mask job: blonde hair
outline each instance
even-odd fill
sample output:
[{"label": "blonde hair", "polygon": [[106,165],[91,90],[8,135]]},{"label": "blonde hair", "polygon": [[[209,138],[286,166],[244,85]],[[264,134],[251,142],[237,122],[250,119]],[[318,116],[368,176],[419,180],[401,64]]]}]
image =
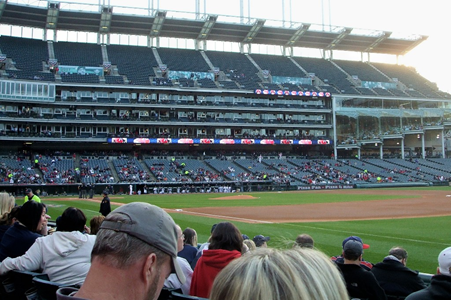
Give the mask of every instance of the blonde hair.
[{"label": "blonde hair", "polygon": [[332,300],[344,300],[349,298],[342,275],[325,254],[315,249],[303,248],[298,248],[286,250],[281,250],[270,248],[260,248],[233,261],[222,270],[216,278],[211,289],[210,300],[246,300],[250,299],[259,300],[325,299]]},{"label": "blonde hair", "polygon": [[8,215],[11,211],[12,209],[15,205],[15,198],[8,193],[4,192],[0,192],[0,223],[6,223],[8,219]]},{"label": "blonde hair", "polygon": [[253,240],[247,239],[243,241],[244,245],[245,243],[246,245],[247,246],[249,251],[257,250],[255,249],[257,248]]}]

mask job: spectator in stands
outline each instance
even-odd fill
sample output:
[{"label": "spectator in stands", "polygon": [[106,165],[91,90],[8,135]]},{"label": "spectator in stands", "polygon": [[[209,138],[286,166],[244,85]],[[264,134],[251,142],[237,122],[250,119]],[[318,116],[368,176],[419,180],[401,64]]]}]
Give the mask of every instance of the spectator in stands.
[{"label": "spectator in stands", "polygon": [[78,299],[157,299],[163,286],[165,280],[174,269],[180,282],[184,283],[185,279],[182,271],[177,261],[177,228],[172,218],[164,210],[151,204],[139,202],[134,202],[119,207],[109,214],[101,224],[91,256],[91,266],[84,283],[78,291],[73,288],[62,288],[57,291],[57,299],[69,299],[73,296]]},{"label": "spectator in stands", "polygon": [[349,239],[345,244],[343,248],[343,254],[344,262],[336,264],[342,273],[345,280],[348,292],[351,298],[375,299],[386,299],[386,295],[373,274],[369,271],[364,270],[361,266],[360,263],[362,259],[363,251],[363,245],[360,241],[353,239]]},{"label": "spectator in stands", "polygon": [[2,219],[1,221],[0,230],[0,242],[3,237],[5,233],[17,220],[17,216],[21,206],[16,206],[12,208],[12,210],[8,213],[6,215],[6,219]]},{"label": "spectator in stands", "polygon": [[211,236],[217,225],[217,223],[216,223],[212,225],[211,230],[211,234],[209,238],[208,237],[208,241],[198,246],[198,250],[195,259],[192,261],[191,266],[193,269],[194,270],[197,263],[197,262],[202,255],[204,250],[208,250],[210,242]]},{"label": "spectator in stands", "polygon": [[18,212],[17,217],[18,222],[14,223],[5,233],[0,243],[0,261],[3,261],[7,257],[15,258],[15,257],[23,255],[31,246],[37,238],[47,234],[47,218],[45,205],[34,201],[28,201],[23,205],[22,205]]},{"label": "spectator in stands", "polygon": [[389,255],[384,258],[383,261],[374,265],[371,271],[375,276],[381,286],[387,295],[394,296],[400,296],[405,297],[415,291],[425,288],[425,285],[423,281],[419,276],[417,271],[412,270],[406,267],[407,259],[408,258],[407,251],[401,247],[394,247],[389,250]]},{"label": "spectator in stands", "polygon": [[253,240],[256,246],[257,247],[261,247],[266,248],[267,246],[267,241],[271,240],[269,236],[257,235],[255,236],[254,236]]},{"label": "spectator in stands", "polygon": [[190,265],[195,258],[197,254],[197,234],[195,230],[191,228],[187,227],[183,232],[184,240],[184,244],[181,251],[178,254],[179,257],[185,258],[188,262]]},{"label": "spectator in stands", "polygon": [[[164,286],[171,289],[181,289],[183,294],[189,294],[193,271],[190,265],[186,259],[182,257],[178,256],[177,260],[185,276],[185,283],[182,284],[175,274],[171,274],[165,281]],[[177,225],[178,244],[177,244],[179,252],[183,249],[185,237],[179,225]]]},{"label": "spectator in stands", "polygon": [[90,234],[95,235],[96,235],[100,228],[101,224],[105,218],[106,217],[102,215],[100,216],[94,216],[90,221]]},{"label": "spectator in stands", "polygon": [[33,193],[32,189],[28,188],[27,187],[25,194],[26,194],[24,198],[24,203],[28,201],[32,200],[36,202],[41,202],[41,200],[38,196]]},{"label": "spectator in stands", "polygon": [[430,285],[426,288],[413,293],[406,297],[405,300],[430,300],[434,299],[440,300],[451,299],[451,246],[441,251],[438,257],[438,262],[439,266],[437,269],[437,274],[432,277]]},{"label": "spectator in stands", "polygon": [[108,196],[108,191],[104,190],[102,196],[103,194],[103,198],[100,205],[100,209],[99,211],[102,215],[106,217],[111,211],[111,207],[110,200]]},{"label": "spectator in stands", "polygon": [[310,235],[306,234],[301,234],[296,238],[294,246],[296,247],[305,248],[314,248],[314,241],[312,237]]},{"label": "spectator in stands", "polygon": [[243,240],[242,235],[238,228],[233,224],[229,222],[220,222],[215,228],[211,236],[208,250],[204,250],[194,270],[190,291],[190,295],[207,298],[210,293],[211,287],[215,278],[220,271],[233,260],[241,256],[243,245]]},{"label": "spectator in stands", "polygon": [[[351,240],[355,240],[363,244],[363,249],[367,249],[370,248],[370,245],[366,244],[364,244],[361,238],[357,236],[351,236],[343,240],[342,245],[343,249],[347,241]],[[368,270],[368,271],[372,269],[373,265],[371,262],[366,261],[362,259],[360,263],[363,269]],[[344,263],[344,259],[342,255],[338,255],[340,256],[333,256],[331,259],[337,263],[341,264]]]},{"label": "spectator in stands", "polygon": [[11,225],[9,222],[9,214],[15,205],[15,198],[7,193],[6,192],[2,192],[1,194],[0,192],[0,241],[6,231]]},{"label": "spectator in stands", "polygon": [[38,238],[35,242],[24,255],[14,258],[6,258],[0,265],[0,276],[11,270],[32,271],[39,270],[48,275],[51,281],[54,281],[68,285],[82,285],[90,266],[91,253],[95,240],[95,236],[84,234],[86,227],[86,217],[80,209],[72,207],[68,207],[58,219],[56,232],[45,237]]},{"label": "spectator in stands", "polygon": [[246,239],[242,242],[247,246],[247,250],[246,253],[252,251],[256,250],[257,248],[253,240],[249,239]]},{"label": "spectator in stands", "polygon": [[344,283],[339,272],[326,256],[318,250],[298,248],[287,250],[261,248],[233,261],[220,272],[214,282],[210,296],[210,300],[245,300],[252,299],[256,300],[271,299],[280,300],[303,299],[315,299],[342,300],[349,299]]}]

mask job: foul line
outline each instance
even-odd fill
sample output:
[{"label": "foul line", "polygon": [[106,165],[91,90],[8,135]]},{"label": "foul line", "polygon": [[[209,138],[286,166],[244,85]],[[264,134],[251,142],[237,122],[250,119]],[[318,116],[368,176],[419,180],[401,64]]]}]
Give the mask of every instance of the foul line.
[{"label": "foul line", "polygon": [[195,212],[177,209],[165,209],[165,211],[176,213],[179,213],[193,215],[208,217],[215,218],[224,219],[228,219],[246,222],[253,223],[274,224],[272,223],[274,222],[251,219],[235,217],[222,215],[211,214]]}]

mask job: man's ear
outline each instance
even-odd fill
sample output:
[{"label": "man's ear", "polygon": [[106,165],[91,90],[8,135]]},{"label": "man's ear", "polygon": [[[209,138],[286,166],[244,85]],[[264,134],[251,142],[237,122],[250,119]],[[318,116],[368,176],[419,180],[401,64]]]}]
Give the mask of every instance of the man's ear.
[{"label": "man's ear", "polygon": [[157,258],[155,254],[156,253],[150,253],[145,259],[142,266],[142,274],[143,278],[146,282],[153,281],[153,277],[155,276],[157,262]]}]

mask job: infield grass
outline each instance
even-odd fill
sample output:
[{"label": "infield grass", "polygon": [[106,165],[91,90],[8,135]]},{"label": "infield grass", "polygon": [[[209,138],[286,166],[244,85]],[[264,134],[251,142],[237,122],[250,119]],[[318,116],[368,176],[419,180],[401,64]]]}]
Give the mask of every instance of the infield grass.
[{"label": "infield grass", "polygon": [[[260,234],[272,237],[268,243],[269,247],[284,248],[290,248],[297,235],[301,233],[308,233],[314,238],[316,247],[331,256],[340,254],[343,239],[351,235],[359,235],[365,243],[370,244],[370,249],[365,250],[364,258],[374,263],[381,261],[388,253],[389,249],[394,246],[402,246],[409,252],[408,267],[427,273],[435,273],[437,265],[437,257],[440,251],[451,245],[451,231],[447,225],[451,223],[451,216],[447,217],[433,217],[398,219],[353,221],[267,224],[252,224],[233,221],[241,231],[251,237]],[[138,201],[150,203],[167,209],[178,209],[200,207],[220,207],[267,206],[270,215],[272,205],[289,205],[307,203],[324,203],[398,199],[416,197],[415,189],[409,188],[403,196],[378,194],[379,189],[374,190],[374,194],[364,196],[352,193],[346,194],[303,192],[296,193],[290,192],[258,192],[241,194],[255,197],[254,199],[236,200],[229,200],[211,199],[236,195],[238,194],[186,194],[129,196],[125,195],[110,195],[111,202],[127,203]],[[68,206],[74,206],[83,210],[88,219],[98,214],[99,202],[80,201],[74,196],[68,196],[67,200],[61,201],[54,197],[48,197],[42,198],[49,208],[49,213],[54,221]],[[221,219],[173,213],[171,215],[182,228],[191,227],[197,231],[199,243],[205,242],[208,238],[212,224],[225,221]],[[450,189],[446,187],[439,188],[420,188],[423,189]],[[112,209],[118,207],[112,204]]]}]

